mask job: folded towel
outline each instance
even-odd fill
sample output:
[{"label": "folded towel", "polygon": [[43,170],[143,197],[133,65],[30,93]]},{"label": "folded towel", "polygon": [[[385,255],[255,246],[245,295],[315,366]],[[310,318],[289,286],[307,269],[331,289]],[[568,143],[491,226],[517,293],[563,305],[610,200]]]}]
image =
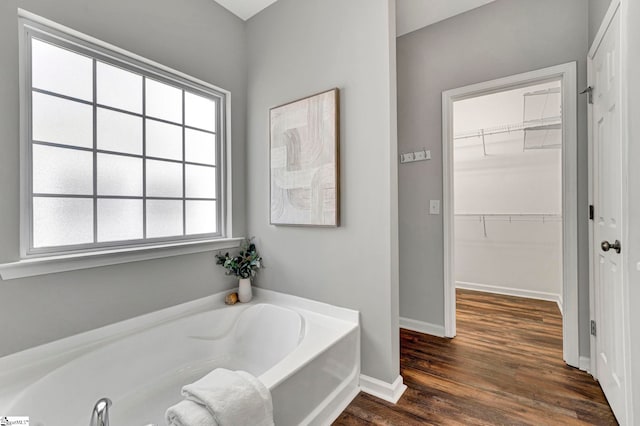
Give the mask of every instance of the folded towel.
[{"label": "folded towel", "polygon": [[218,368],[201,379],[182,388],[182,394],[188,400],[205,406],[212,415],[219,426],[274,426],[272,400],[269,390],[255,377],[244,371],[231,371],[226,369]]},{"label": "folded towel", "polygon": [[169,408],[166,412],[165,416],[169,426],[219,426],[217,422],[209,411],[203,406],[195,402],[187,400],[184,400]]}]

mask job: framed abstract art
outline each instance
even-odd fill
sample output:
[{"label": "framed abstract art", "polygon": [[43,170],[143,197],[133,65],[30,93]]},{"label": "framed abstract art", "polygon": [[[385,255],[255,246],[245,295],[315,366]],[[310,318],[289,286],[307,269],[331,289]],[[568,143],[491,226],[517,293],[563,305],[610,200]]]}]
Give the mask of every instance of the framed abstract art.
[{"label": "framed abstract art", "polygon": [[270,109],[270,223],[274,225],[317,226],[337,227],[339,224],[339,89],[333,89]]}]

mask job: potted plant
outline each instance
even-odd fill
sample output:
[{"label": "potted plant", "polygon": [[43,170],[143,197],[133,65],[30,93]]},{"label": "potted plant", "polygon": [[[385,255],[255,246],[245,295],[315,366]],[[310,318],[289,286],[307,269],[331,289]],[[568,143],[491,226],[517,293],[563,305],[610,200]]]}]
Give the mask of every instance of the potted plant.
[{"label": "potted plant", "polygon": [[257,251],[255,244],[252,242],[254,237],[245,239],[241,244],[239,253],[232,257],[227,251],[224,255],[220,253],[216,254],[216,264],[222,266],[227,270],[225,275],[232,275],[239,278],[238,300],[241,302],[248,302],[252,299],[251,278],[255,277],[258,271],[262,266],[262,258]]}]

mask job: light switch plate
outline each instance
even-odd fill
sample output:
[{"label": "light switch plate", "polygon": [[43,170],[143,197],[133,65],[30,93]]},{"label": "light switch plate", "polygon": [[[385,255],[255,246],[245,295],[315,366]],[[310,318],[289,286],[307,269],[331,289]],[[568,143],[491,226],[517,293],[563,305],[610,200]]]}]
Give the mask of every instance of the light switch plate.
[{"label": "light switch plate", "polygon": [[430,214],[435,215],[440,214],[440,200],[430,200],[429,210]]},{"label": "light switch plate", "polygon": [[404,163],[416,161],[414,153],[405,153],[401,155],[401,162]]},{"label": "light switch plate", "polygon": [[400,162],[404,164],[405,163],[409,163],[421,161],[430,160],[431,158],[431,152],[427,150],[421,150],[423,151],[418,151],[400,154]]},{"label": "light switch plate", "polygon": [[418,152],[414,152],[415,161],[427,160],[431,158],[431,154],[430,151],[416,151]]}]

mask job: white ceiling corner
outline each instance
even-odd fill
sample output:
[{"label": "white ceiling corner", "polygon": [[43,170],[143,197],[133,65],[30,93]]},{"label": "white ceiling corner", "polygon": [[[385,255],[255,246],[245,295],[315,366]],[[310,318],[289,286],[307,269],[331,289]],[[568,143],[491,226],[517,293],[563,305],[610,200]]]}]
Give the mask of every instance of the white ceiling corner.
[{"label": "white ceiling corner", "polygon": [[424,27],[487,4],[495,0],[396,0],[396,32],[398,37]]},{"label": "white ceiling corner", "polygon": [[[397,0],[396,5],[396,18],[397,36],[401,36],[408,33],[484,5],[496,0]],[[218,3],[245,21],[277,1],[278,0],[214,0]]]},{"label": "white ceiling corner", "polygon": [[256,14],[277,1],[278,0],[215,0],[215,1],[240,18],[246,21]]}]

